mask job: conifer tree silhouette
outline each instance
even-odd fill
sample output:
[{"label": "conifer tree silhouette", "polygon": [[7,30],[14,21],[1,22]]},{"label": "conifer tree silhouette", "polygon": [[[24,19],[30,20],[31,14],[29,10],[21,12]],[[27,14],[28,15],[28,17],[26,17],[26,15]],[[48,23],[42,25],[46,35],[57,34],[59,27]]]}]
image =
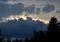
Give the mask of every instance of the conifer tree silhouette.
[{"label": "conifer tree silhouette", "polygon": [[53,16],[49,22],[48,29],[48,31],[55,31],[57,28],[57,20],[55,16]]},{"label": "conifer tree silhouette", "polygon": [[[49,42],[53,41],[57,41],[58,37],[58,36],[60,33],[59,34],[60,30],[58,29],[58,25],[59,25],[57,20],[55,16],[53,16],[49,22],[49,24],[47,28],[48,29],[47,34],[47,36],[48,42],[51,41]],[[58,30],[59,30],[59,31],[58,32]],[[59,35],[59,37],[60,37],[60,36]]]},{"label": "conifer tree silhouette", "polygon": [[[41,31],[34,31],[31,41],[34,42],[50,42],[54,41],[54,42],[60,40],[59,37],[60,39],[60,26],[59,25],[60,23],[58,23],[57,19],[54,15],[49,22],[49,24],[47,28],[47,31],[39,30]],[[58,39],[59,40],[57,40],[57,39]]]}]

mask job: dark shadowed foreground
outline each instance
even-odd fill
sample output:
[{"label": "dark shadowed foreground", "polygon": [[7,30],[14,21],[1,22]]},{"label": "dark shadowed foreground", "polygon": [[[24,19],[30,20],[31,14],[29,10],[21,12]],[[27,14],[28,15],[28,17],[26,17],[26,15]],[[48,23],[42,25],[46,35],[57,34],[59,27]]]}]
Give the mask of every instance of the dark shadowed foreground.
[{"label": "dark shadowed foreground", "polygon": [[56,17],[52,17],[50,21],[49,20],[49,25],[47,27],[47,31],[40,30],[38,31],[34,30],[33,34],[31,38],[27,38],[27,37],[24,39],[18,39],[16,38],[15,40],[11,40],[11,38],[7,38],[7,40],[4,40],[4,38],[1,34],[1,29],[0,32],[0,42],[58,42],[59,41],[60,42],[60,24],[57,20]]}]

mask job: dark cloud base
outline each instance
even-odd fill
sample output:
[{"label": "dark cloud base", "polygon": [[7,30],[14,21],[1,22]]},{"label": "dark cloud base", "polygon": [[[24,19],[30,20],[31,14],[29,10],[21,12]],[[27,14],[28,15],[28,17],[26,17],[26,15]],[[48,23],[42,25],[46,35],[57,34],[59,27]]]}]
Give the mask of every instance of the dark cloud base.
[{"label": "dark cloud base", "polygon": [[45,26],[46,28],[47,25],[42,22],[38,20],[36,21],[32,20],[32,18],[28,17],[27,16],[27,20],[23,20],[22,18],[17,21],[18,20],[8,20],[8,22],[4,22],[0,23],[0,27],[2,30],[2,35],[5,37],[18,37],[22,38],[27,37],[31,37],[34,30],[38,30],[36,31],[42,30],[46,30]]}]

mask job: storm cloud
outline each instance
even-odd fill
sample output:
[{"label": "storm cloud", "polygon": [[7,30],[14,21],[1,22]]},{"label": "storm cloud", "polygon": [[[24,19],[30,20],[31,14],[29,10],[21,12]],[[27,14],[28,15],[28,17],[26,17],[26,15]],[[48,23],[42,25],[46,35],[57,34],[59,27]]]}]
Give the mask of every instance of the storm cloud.
[{"label": "storm cloud", "polygon": [[15,18],[15,20],[9,20],[6,22],[4,22],[0,23],[0,28],[1,28],[3,33],[2,33],[4,36],[5,37],[9,36],[8,37],[10,36],[8,35],[10,32],[12,38],[13,37],[27,37],[31,36],[34,30],[38,30],[36,31],[43,30],[47,30],[46,25],[47,27],[47,25],[43,23],[43,22],[38,20],[36,21],[32,20],[32,18],[28,17],[27,16],[27,20],[23,20],[22,18],[18,19],[18,22]]}]

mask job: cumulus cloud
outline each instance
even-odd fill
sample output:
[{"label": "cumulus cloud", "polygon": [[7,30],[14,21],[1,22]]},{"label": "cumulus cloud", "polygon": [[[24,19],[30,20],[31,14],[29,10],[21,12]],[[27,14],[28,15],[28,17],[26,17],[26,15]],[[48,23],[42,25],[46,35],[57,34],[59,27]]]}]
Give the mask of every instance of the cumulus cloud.
[{"label": "cumulus cloud", "polygon": [[[38,30],[36,31],[41,30],[46,30],[47,28],[46,29],[46,24],[45,24],[42,22],[38,20],[36,21],[32,20],[32,18],[28,17],[27,16],[27,20],[23,20],[22,18],[18,19],[18,22],[15,18],[15,20],[9,20],[6,22],[4,22],[0,23],[0,28],[2,29],[3,35],[7,36],[10,36],[8,34],[10,33],[11,35],[11,37],[17,36],[15,37],[21,37],[22,36],[22,37],[26,37],[27,34],[27,37],[29,37],[29,34],[31,36],[34,30]],[[22,35],[24,35],[26,35],[24,36]],[[5,34],[4,35],[4,33],[5,33]],[[6,35],[6,34],[7,34],[7,35]],[[18,35],[19,35],[19,36],[18,36]]]}]

